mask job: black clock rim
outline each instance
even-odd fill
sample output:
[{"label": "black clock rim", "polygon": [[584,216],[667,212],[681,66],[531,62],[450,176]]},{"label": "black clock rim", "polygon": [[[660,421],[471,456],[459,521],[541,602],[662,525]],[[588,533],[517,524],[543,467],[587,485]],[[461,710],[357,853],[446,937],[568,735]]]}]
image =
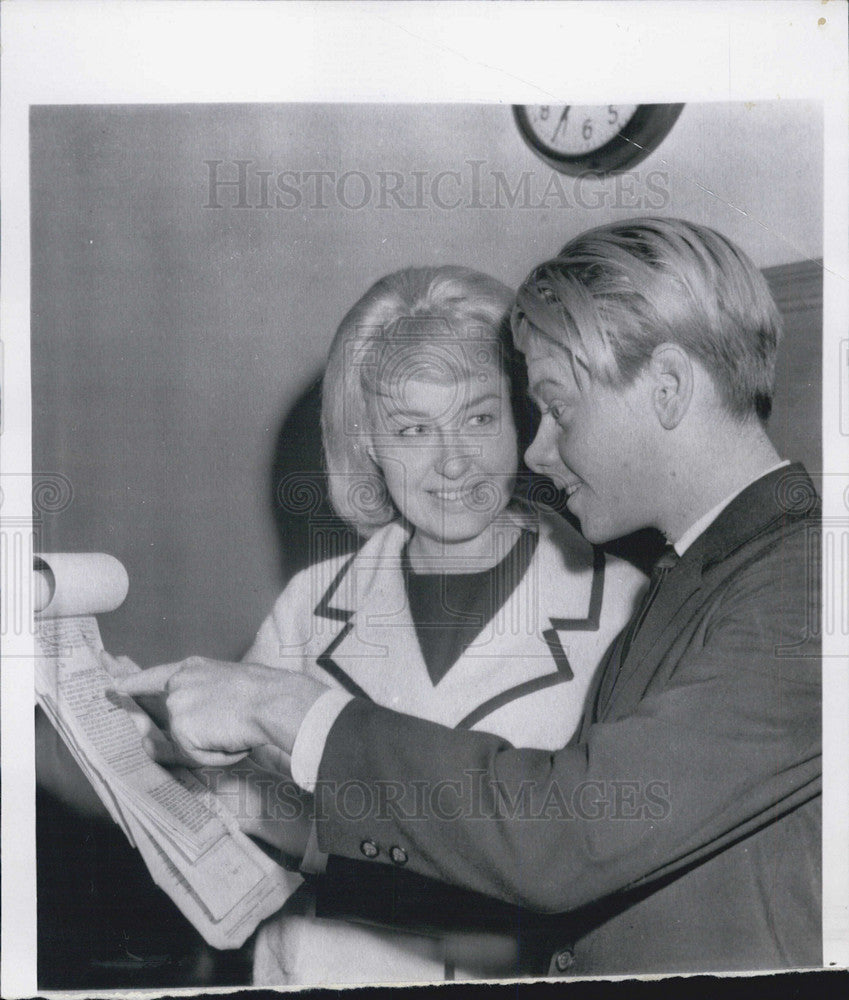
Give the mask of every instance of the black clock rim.
[{"label": "black clock rim", "polygon": [[560,154],[543,145],[531,128],[526,105],[513,105],[514,118],[521,135],[536,155],[558,171],[573,175],[588,174],[607,175],[622,172],[637,165],[650,155],[669,133],[686,105],[682,104],[640,104],[623,130],[627,135],[620,132],[598,149],[586,154],[572,155]]}]

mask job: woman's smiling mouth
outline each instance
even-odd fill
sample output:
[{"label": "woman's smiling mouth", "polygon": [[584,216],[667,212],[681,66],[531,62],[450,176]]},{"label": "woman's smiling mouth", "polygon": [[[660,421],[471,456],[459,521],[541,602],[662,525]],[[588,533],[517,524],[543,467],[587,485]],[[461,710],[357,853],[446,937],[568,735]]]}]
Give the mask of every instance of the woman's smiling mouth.
[{"label": "woman's smiling mouth", "polygon": [[432,496],[441,501],[450,502],[457,502],[465,500],[471,497],[473,489],[460,489],[458,490],[433,490],[429,491]]}]

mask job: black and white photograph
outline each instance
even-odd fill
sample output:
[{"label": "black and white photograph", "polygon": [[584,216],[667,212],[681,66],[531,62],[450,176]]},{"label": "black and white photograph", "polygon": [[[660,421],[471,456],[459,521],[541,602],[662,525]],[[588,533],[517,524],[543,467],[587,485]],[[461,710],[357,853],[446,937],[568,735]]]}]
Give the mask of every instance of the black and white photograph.
[{"label": "black and white photograph", "polygon": [[[2,437],[4,994],[260,987],[286,988],[815,971],[849,964],[846,759],[849,538],[846,137],[834,131],[845,112],[846,4],[66,4],[14,3],[4,10],[3,419]],[[775,45],[776,65],[743,73],[734,59],[756,24]],[[24,74],[27,26],[38,68],[61,43],[67,90]],[[779,93],[773,84],[797,44],[817,68]],[[648,53],[631,81],[620,72],[639,9]],[[681,15],[689,56],[659,30],[663,8]],[[229,80],[215,54],[253,40]],[[784,23],[791,14],[812,24],[792,44]],[[280,67],[268,72],[273,26],[280,32]],[[576,59],[552,69],[558,38]],[[507,62],[518,8],[528,11]],[[102,66],[84,59],[109,37]],[[179,74],[177,51],[199,29]],[[203,52],[202,12],[216,28]],[[481,52],[496,20],[500,45]]]}]

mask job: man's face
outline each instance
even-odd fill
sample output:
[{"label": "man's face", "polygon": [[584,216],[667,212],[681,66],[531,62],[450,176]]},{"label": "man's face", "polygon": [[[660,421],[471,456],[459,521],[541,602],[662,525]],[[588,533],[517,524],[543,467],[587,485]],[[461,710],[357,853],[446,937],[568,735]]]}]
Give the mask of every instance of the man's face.
[{"label": "man's face", "polygon": [[604,386],[582,371],[581,385],[577,383],[567,356],[536,338],[531,338],[526,356],[530,389],[543,414],[538,431],[524,458],[530,468],[549,477],[568,494],[568,508],[580,521],[583,534],[593,543],[602,543],[655,523],[657,487],[656,426],[650,404],[650,392],[644,379],[639,378],[630,386],[622,388]]}]

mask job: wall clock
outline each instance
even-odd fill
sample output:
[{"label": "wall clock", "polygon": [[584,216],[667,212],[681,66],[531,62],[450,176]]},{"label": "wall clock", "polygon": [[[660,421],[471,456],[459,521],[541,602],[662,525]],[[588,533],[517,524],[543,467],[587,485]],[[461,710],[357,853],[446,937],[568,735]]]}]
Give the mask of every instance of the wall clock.
[{"label": "wall clock", "polygon": [[516,123],[523,138],[538,156],[556,170],[573,175],[586,173],[611,174],[630,169],[649,155],[667,136],[683,109],[684,104],[652,104],[634,105],[517,105],[513,108]]}]

